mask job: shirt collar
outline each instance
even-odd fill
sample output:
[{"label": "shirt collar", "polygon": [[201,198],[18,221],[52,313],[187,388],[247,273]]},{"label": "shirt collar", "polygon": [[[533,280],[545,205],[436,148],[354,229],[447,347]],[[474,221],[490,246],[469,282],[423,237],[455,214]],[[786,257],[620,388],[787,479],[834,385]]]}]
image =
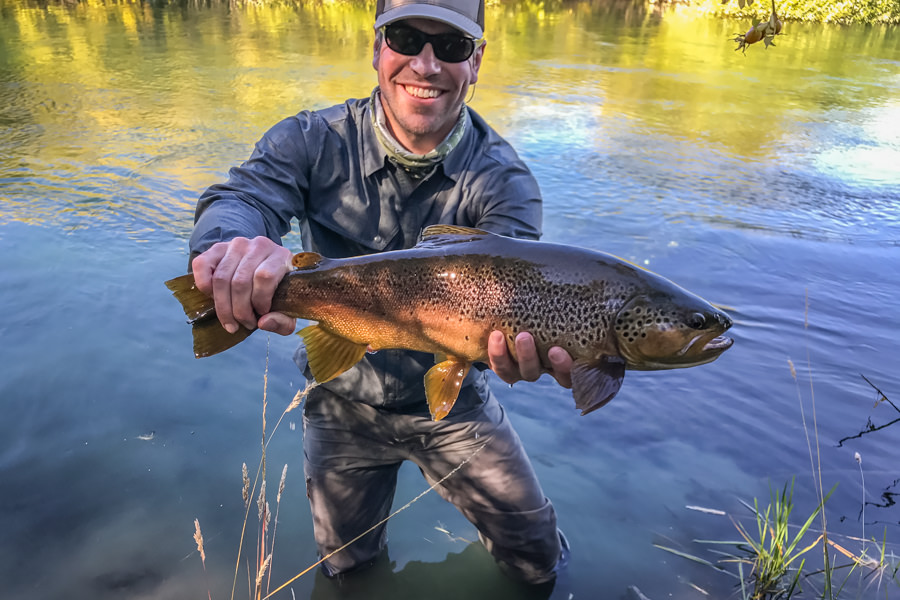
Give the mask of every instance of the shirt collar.
[{"label": "shirt collar", "polygon": [[363,124],[364,164],[366,176],[370,176],[385,166],[385,160],[389,159],[403,167],[415,166],[442,165],[445,174],[453,173],[451,178],[456,180],[464,165],[465,152],[453,152],[457,149],[470,143],[473,129],[468,109],[464,103],[461,108],[459,121],[447,137],[436,149],[425,155],[416,155],[408,152],[397,142],[383,124],[383,111],[380,104],[380,89],[376,86],[369,100],[367,107],[368,114],[362,115],[366,122]]}]

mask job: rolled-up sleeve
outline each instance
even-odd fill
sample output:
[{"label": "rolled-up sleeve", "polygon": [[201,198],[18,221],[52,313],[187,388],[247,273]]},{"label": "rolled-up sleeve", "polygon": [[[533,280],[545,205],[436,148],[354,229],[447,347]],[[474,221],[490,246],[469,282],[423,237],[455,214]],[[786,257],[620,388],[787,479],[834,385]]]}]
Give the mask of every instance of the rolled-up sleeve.
[{"label": "rolled-up sleeve", "polygon": [[310,148],[314,148],[316,121],[312,114],[305,112],[283,120],[267,131],[257,144],[250,158],[240,166],[230,169],[228,181],[210,187],[201,195],[196,208],[194,229],[190,241],[191,256],[199,254],[217,242],[229,240],[239,236],[248,237],[265,236],[278,243],[290,229],[291,218],[303,219],[309,188]]}]

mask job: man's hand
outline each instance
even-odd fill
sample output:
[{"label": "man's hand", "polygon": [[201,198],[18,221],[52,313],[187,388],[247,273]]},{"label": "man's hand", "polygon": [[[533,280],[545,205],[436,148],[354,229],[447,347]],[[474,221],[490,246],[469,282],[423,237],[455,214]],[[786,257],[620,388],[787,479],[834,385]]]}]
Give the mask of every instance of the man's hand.
[{"label": "man's hand", "polygon": [[[505,382],[511,384],[521,380],[530,381],[536,381],[544,371],[539,359],[532,334],[525,332],[519,333],[515,340],[515,348],[518,362],[512,358],[506,343],[504,334],[499,331],[493,331],[489,337],[488,348],[488,353],[491,369]],[[571,369],[573,361],[570,355],[561,347],[555,346],[549,349],[548,356],[551,366],[550,373],[562,387],[571,388]]]},{"label": "man's hand", "polygon": [[237,332],[239,323],[249,329],[259,328],[283,335],[290,335],[296,327],[296,320],[281,313],[270,312],[273,294],[284,275],[290,271],[291,252],[267,238],[262,236],[251,239],[239,237],[227,242],[219,242],[192,260],[192,268],[197,288],[214,299],[218,319],[224,328],[231,333]]}]

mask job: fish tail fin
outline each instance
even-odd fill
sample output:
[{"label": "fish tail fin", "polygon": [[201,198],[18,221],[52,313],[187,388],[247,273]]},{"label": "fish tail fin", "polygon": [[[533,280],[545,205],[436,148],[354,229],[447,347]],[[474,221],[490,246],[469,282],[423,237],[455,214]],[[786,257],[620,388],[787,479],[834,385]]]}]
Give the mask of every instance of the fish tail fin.
[{"label": "fish tail fin", "polygon": [[202,292],[196,287],[193,274],[187,274],[167,281],[166,285],[180,303],[192,327],[195,357],[199,358],[213,355],[233,347],[248,337],[253,331],[242,326],[233,334],[229,333],[221,324],[217,318],[213,299]]}]

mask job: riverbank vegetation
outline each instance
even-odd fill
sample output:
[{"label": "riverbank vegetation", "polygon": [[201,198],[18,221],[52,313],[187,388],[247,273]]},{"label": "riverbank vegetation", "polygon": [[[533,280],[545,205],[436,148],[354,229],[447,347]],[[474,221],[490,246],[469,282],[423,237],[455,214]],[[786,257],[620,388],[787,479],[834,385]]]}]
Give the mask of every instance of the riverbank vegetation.
[{"label": "riverbank vegetation", "polygon": [[[691,547],[674,548],[669,545],[656,543],[656,547],[713,569],[737,580],[741,600],[774,600],[811,597],[832,600],[873,596],[891,598],[900,586],[900,557],[896,553],[897,541],[888,539],[887,526],[879,535],[866,532],[865,506],[875,503],[867,498],[862,458],[858,451],[854,457],[858,466],[862,491],[860,515],[861,529],[859,536],[838,534],[829,528],[825,505],[838,484],[825,493],[813,384],[810,375],[810,397],[806,401],[801,393],[794,363],[788,362],[796,386],[818,504],[811,513],[802,513],[806,518],[802,524],[795,518],[794,487],[793,479],[779,492],[770,488],[770,502],[764,509],[755,497],[752,505],[742,502],[752,517],[733,515],[722,511],[693,506],[688,508],[729,518],[738,532],[737,540],[693,540],[694,544],[704,549],[699,554]],[[838,444],[887,428],[900,420],[898,418],[880,426],[870,423],[859,434],[841,439]],[[875,405],[886,403],[900,414],[900,408],[866,377],[861,376],[878,394]],[[818,559],[807,562],[818,552]],[[807,401],[812,412],[807,415]]]},{"label": "riverbank vegetation", "polygon": [[[651,12],[663,11],[673,5],[701,16],[744,19],[764,18],[762,13],[768,13],[770,5],[764,0],[740,3],[735,0],[627,0],[487,0],[487,18],[491,21],[491,13],[502,14],[510,10],[541,15],[552,15],[560,12],[592,10],[603,13],[615,8],[624,10],[638,8]],[[785,21],[795,21],[846,24],[900,24],[900,0],[855,0],[851,2],[844,0],[778,0],[777,12]],[[228,4],[238,6],[316,6],[326,10],[330,7],[334,9],[358,8],[373,11],[374,0],[25,0],[20,4],[41,6],[52,5],[75,6],[89,6],[130,3],[141,5],[195,7]]]},{"label": "riverbank vegetation", "polygon": [[[851,3],[844,0],[779,0],[776,4],[777,11],[782,20],[844,24],[900,24],[900,0],[855,0]],[[761,18],[770,11],[770,3],[766,0],[750,3],[728,0],[724,3],[720,0],[688,0],[688,4],[699,13],[728,18]]]}]

